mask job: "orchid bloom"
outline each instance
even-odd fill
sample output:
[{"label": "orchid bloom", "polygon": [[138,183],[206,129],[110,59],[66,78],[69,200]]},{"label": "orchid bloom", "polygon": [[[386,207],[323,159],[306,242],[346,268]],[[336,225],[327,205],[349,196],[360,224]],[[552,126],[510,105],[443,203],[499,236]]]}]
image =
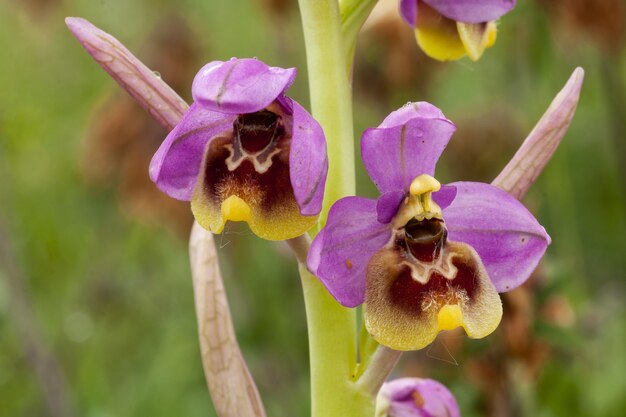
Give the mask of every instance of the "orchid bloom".
[{"label": "orchid bloom", "polygon": [[432,379],[410,378],[400,378],[384,384],[378,394],[377,403],[376,417],[461,417],[459,407],[452,393],[442,384]]},{"label": "orchid bloom", "polygon": [[162,191],[174,198],[191,202],[191,208],[198,223],[213,233],[221,233],[227,221],[246,221],[257,236],[271,240],[283,240],[302,235],[316,222],[321,207],[328,166],[324,134],[320,126],[304,108],[284,94],[295,78],[296,70],[271,67],[256,59],[232,59],[228,61],[214,61],[204,66],[195,77],[192,87],[194,102],[176,127],[172,130],[153,157],[150,167],[150,177]]},{"label": "orchid bloom", "polygon": [[403,18],[408,24],[414,27],[418,45],[428,56],[441,61],[457,60],[466,55],[473,61],[479,60],[485,49],[491,47],[495,43],[497,30],[495,21],[508,12],[515,6],[515,0],[400,0],[400,11]]},{"label": "orchid bloom", "polygon": [[366,130],[361,139],[361,150],[365,168],[382,195],[376,200],[358,197],[345,197],[331,207],[326,225],[313,241],[307,262],[309,268],[343,306],[354,307],[364,303],[365,327],[379,343],[397,350],[419,350],[432,342],[440,330],[448,330],[461,326],[471,338],[482,338],[494,331],[501,319],[502,308],[498,293],[513,289],[527,280],[543,255],[550,241],[546,231],[519,201],[499,188],[484,183],[458,182],[443,186],[433,177],[436,163],[456,128],[439,109],[428,103],[421,102],[409,104],[390,114],[379,127]]}]

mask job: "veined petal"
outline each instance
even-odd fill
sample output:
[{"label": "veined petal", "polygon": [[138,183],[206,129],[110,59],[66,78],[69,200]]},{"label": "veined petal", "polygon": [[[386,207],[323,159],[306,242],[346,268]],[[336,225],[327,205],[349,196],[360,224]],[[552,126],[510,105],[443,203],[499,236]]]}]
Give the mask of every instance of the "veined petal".
[{"label": "veined petal", "polygon": [[151,115],[158,123],[169,131],[173,129],[179,122],[188,109],[187,103],[181,98],[159,77],[135,56],[120,42],[114,37],[95,26],[85,19],[76,17],[67,17],[65,21],[70,30],[93,59],[124,89],[133,97],[135,101]]},{"label": "veined petal", "polygon": [[478,23],[496,20],[514,8],[516,0],[421,0],[438,11],[442,15],[453,20],[466,23]]},{"label": "veined petal", "polygon": [[370,177],[377,186],[381,193],[399,190],[408,190],[411,181],[419,175],[423,174],[434,175],[436,163],[456,128],[454,124],[445,118],[427,118],[415,117],[400,125],[387,128],[372,128],[365,131],[361,141],[361,150],[363,162]]},{"label": "veined petal", "polygon": [[366,274],[367,278],[364,312],[366,328],[375,340],[384,345],[397,350],[419,350],[430,344],[441,330],[450,330],[462,326],[470,338],[482,338],[493,332],[501,320],[502,306],[497,292],[477,254],[469,245],[449,241],[442,250],[441,262],[430,263],[417,261],[407,255],[403,249],[397,246],[382,249],[371,258]]},{"label": "veined petal", "polygon": [[457,194],[452,204],[442,211],[448,230],[450,240],[464,242],[472,246],[478,253],[488,273],[498,292],[505,292],[516,288],[529,278],[545,252],[551,240],[545,230],[528,210],[515,198],[496,187],[487,184],[471,182],[459,182],[451,184],[457,187]]},{"label": "veined petal", "polygon": [[418,0],[400,0],[399,9],[402,17],[409,25],[414,26],[416,25],[417,19],[418,8],[417,7]]},{"label": "veined petal", "polygon": [[170,132],[153,157],[149,169],[150,177],[163,192],[176,199],[187,201],[191,200],[198,176],[206,145],[214,137],[226,131],[232,130],[232,124],[237,116],[210,111],[194,103],[190,107],[176,127]]},{"label": "veined petal", "polygon": [[495,22],[488,22],[472,24],[457,22],[457,30],[462,43],[469,58],[473,61],[478,61],[486,49],[492,47],[496,41],[497,29]]},{"label": "veined petal", "polygon": [[377,201],[359,197],[347,197],[338,201],[331,207],[326,225],[315,238],[311,246],[307,261],[308,269],[319,278],[328,290],[338,302],[347,307],[356,307],[363,302],[365,294],[365,271],[371,256],[387,243],[391,236],[391,231],[388,225],[378,223],[376,208]]},{"label": "veined petal", "polygon": [[377,403],[377,415],[389,417],[460,417],[459,407],[452,393],[442,384],[432,379],[412,378],[401,378],[385,383],[378,394]]},{"label": "veined petal", "polygon": [[418,44],[425,54],[434,59],[441,61],[447,61],[456,60],[462,58],[467,53],[459,35],[456,21],[445,17],[426,4],[420,3],[415,35]]},{"label": "veined petal", "polygon": [[293,122],[291,147],[289,159],[291,184],[302,215],[317,215],[321,210],[328,167],[328,161],[324,133],[318,122],[301,106],[296,102],[292,101],[293,109]]},{"label": "veined petal", "polygon": [[258,59],[239,59],[233,58],[228,61],[214,61],[204,66],[195,77],[192,87],[192,94],[195,101],[210,110],[228,113],[251,113],[259,111],[267,107],[283,93],[293,83],[296,73],[295,68],[284,69],[277,67],[270,67]]}]

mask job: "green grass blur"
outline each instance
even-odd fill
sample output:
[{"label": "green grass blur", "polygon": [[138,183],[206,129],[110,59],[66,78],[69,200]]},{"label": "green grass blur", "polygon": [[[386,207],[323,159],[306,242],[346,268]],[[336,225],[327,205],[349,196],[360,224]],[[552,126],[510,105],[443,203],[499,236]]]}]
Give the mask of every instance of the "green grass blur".
[{"label": "green grass blur", "polygon": [[[201,63],[233,56],[255,56],[273,65],[298,67],[299,76],[289,95],[308,105],[304,47],[296,6],[276,17],[258,1],[72,0],[3,0],[0,4],[0,227],[1,238],[9,242],[27,301],[15,296],[5,269],[0,264],[0,416],[51,416],[24,332],[35,332],[43,350],[53,352],[66,380],[59,395],[67,399],[73,414],[87,417],[124,416],[214,416],[201,368],[185,239],[164,220],[145,219],[124,209],[118,181],[98,186],[85,179],[84,153],[90,125],[101,116],[96,110],[120,89],[88,56],[64,26],[64,16],[82,16],[115,36],[141,58],[150,33],[159,32],[166,16],[176,14],[185,20],[195,35],[191,38]],[[623,153],[626,130],[626,89],[626,54],[623,49],[610,52],[575,27],[561,27],[533,2],[523,2],[500,22],[498,43],[477,64],[467,60],[436,66],[421,57],[415,69],[415,85],[403,84],[401,89],[367,91],[367,81],[386,65],[384,49],[361,41],[355,74],[355,133],[379,123],[386,114],[408,101],[429,100],[460,126],[439,167],[438,175],[444,182],[461,179],[490,181],[505,164],[577,65],[587,72],[577,113],[561,147],[525,200],[554,239],[541,268],[532,333],[550,347],[548,357],[530,377],[522,360],[507,363],[517,416],[621,416],[626,408],[626,307],[626,157]],[[306,416],[309,408],[306,327],[296,265],[282,246],[258,240],[237,224],[217,239],[228,293],[242,349],[260,388],[269,416]],[[412,369],[427,369],[453,389],[465,416],[487,415],[484,397],[469,366],[472,356],[489,351],[493,339],[467,342],[449,361],[431,350],[406,354],[397,375],[410,375]],[[567,319],[550,321],[544,312],[556,298]],[[374,190],[359,165],[359,193],[374,196]],[[191,77],[181,95],[189,97]]]}]

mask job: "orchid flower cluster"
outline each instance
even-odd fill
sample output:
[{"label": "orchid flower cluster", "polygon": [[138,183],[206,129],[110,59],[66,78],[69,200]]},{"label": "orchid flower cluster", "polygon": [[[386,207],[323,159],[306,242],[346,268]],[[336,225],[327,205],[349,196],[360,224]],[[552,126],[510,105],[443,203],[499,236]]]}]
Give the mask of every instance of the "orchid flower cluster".
[{"label": "orchid flower cluster", "polygon": [[[263,405],[237,344],[224,293],[211,234],[221,234],[227,222],[247,222],[252,232],[262,239],[287,241],[300,263],[309,326],[313,417],[374,416],[381,417],[460,416],[459,408],[451,392],[439,382],[426,378],[404,378],[385,382],[403,351],[421,350],[433,342],[439,332],[462,328],[470,338],[485,338],[497,328],[503,314],[499,293],[514,290],[529,278],[550,244],[549,234],[519,200],[544,168],[568,128],[577,103],[584,72],[578,68],[509,164],[492,184],[461,181],[442,185],[436,178],[436,165],[457,127],[433,104],[417,100],[391,112],[382,122],[362,133],[360,144],[362,162],[380,194],[375,200],[354,195],[354,168],[350,81],[344,69],[353,61],[349,47],[376,2],[372,0],[300,0],[309,66],[312,114],[287,94],[296,76],[296,69],[270,66],[255,58],[212,61],[199,70],[191,87],[193,102],[189,107],[113,37],[80,18],[67,18],[68,26],[90,54],[170,132],[152,159],[149,175],[158,188],[173,198],[190,202],[196,220],[190,246],[204,368],[219,416],[264,416]],[[515,7],[515,0],[399,0],[399,13],[415,30],[418,45],[435,60],[478,59],[496,40],[496,20]],[[356,324],[361,313],[364,322],[357,350]]]}]

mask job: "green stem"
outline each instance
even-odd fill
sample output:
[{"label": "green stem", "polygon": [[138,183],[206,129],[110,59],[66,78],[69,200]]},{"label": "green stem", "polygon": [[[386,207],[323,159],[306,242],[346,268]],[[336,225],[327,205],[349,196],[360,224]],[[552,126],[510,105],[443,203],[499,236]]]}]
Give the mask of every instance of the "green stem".
[{"label": "green stem", "polygon": [[311,379],[311,417],[369,417],[374,415],[374,398],[354,383],[354,371],[356,367],[356,335],[354,329],[354,310],[345,308],[338,304],[316,277],[309,273],[304,266],[300,265],[300,273],[302,281],[307,317],[310,357]]},{"label": "green stem", "polygon": [[329,164],[329,170],[321,219],[324,224],[330,206],[337,200],[348,195],[355,195],[354,144],[351,89],[349,77],[345,70],[346,62],[343,45],[341,20],[337,0],[299,0],[306,47],[311,106],[313,116],[318,120],[323,128],[327,141]]},{"label": "green stem", "polygon": [[366,365],[365,370],[358,380],[357,384],[362,391],[368,393],[373,396],[376,396],[379,390],[398,362],[403,352],[392,349],[382,345],[379,345],[377,349],[370,359],[369,363]]},{"label": "green stem", "polygon": [[[322,212],[320,216],[320,227],[324,224],[329,210],[333,203],[344,196],[355,195],[354,144],[351,89],[342,34],[342,23],[337,0],[299,0],[307,53],[307,60],[312,113],[324,129],[328,148],[329,170]],[[336,302],[316,277],[311,275],[301,263],[300,270],[306,308],[310,356],[312,417],[374,416],[374,401],[368,394],[359,389],[354,382],[354,374],[356,367],[357,338],[356,329],[356,310],[344,308]]]}]

